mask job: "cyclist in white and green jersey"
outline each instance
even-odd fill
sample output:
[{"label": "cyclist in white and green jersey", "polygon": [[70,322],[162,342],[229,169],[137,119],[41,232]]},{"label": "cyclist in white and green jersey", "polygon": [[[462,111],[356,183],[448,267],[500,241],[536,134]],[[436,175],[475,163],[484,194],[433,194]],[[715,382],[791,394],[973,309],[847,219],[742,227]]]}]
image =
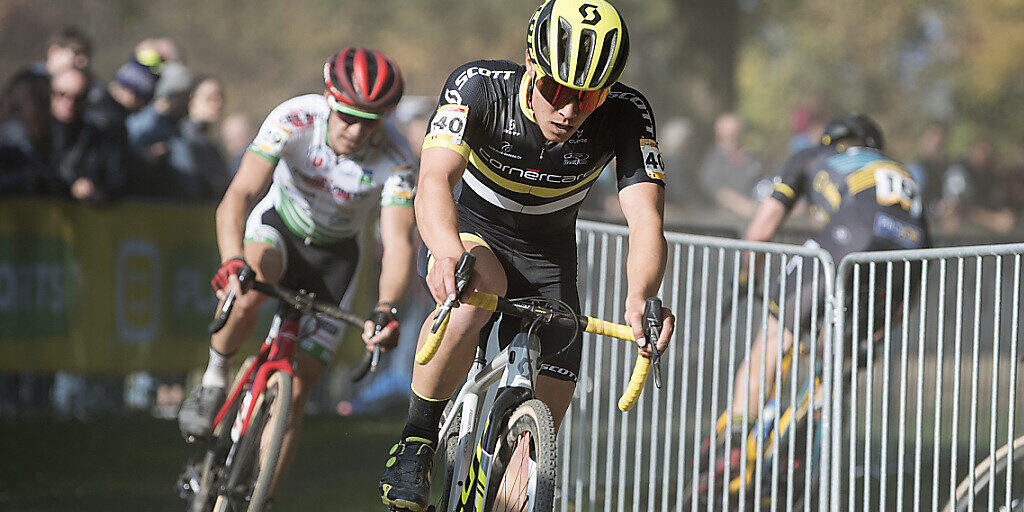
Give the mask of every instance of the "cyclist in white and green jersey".
[{"label": "cyclist in white and green jersey", "polygon": [[[270,113],[244,157],[238,171],[217,210],[216,225],[222,264],[211,284],[220,299],[233,290],[239,297],[225,328],[212,337],[209,363],[201,383],[184,402],[179,416],[182,432],[193,437],[210,435],[214,416],[224,399],[231,356],[253,332],[264,296],[255,292],[242,295],[237,275],[250,265],[259,280],[315,293],[318,298],[344,304],[358,264],[360,232],[379,202],[383,251],[378,303],[366,323],[363,334],[368,349],[393,347],[397,341],[397,304],[405,292],[412,269],[414,218],[412,206],[416,180],[414,158],[402,134],[384,118],[403,96],[403,80],[395,62],[375,50],[348,47],[328,59],[324,67],[326,93],[300,96],[287,100]],[[295,363],[294,407],[280,460],[287,464],[308,394],[329,361],[343,332],[342,325],[322,319],[304,318]]]}]

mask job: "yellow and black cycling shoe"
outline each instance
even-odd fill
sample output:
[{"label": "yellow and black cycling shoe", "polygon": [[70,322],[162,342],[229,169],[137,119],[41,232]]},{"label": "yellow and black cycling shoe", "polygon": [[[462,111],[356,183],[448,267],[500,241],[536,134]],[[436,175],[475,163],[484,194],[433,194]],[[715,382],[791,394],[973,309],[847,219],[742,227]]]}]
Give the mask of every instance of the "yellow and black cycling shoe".
[{"label": "yellow and black cycling shoe", "polygon": [[414,512],[422,512],[428,509],[431,468],[436,447],[436,443],[422,437],[408,437],[395,444],[390,450],[384,474],[381,479],[379,487],[382,503],[392,510],[400,510]]}]

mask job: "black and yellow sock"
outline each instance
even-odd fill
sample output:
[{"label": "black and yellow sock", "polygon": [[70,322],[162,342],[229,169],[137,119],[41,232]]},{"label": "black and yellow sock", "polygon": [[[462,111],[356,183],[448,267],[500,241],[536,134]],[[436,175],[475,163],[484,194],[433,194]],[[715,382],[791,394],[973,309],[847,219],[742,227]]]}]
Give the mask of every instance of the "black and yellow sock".
[{"label": "black and yellow sock", "polygon": [[439,423],[443,415],[446,406],[450,398],[437,400],[422,397],[413,389],[410,398],[409,413],[407,423],[402,433],[402,438],[417,437],[428,439],[436,445],[438,435]]}]

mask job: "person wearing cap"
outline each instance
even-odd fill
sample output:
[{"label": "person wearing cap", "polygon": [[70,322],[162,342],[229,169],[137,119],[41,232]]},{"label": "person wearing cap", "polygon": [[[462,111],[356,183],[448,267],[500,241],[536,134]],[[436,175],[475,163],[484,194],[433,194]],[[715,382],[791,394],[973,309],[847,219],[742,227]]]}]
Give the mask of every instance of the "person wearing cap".
[{"label": "person wearing cap", "polygon": [[128,115],[139,110],[151,99],[158,76],[151,69],[132,58],[118,70],[113,80],[109,82],[98,98],[88,106],[84,114],[86,122],[98,129],[102,134],[106,164],[111,182],[111,192],[120,193],[131,190],[130,183],[133,177],[127,171],[136,167],[127,148],[127,138],[126,121]]},{"label": "person wearing cap", "polygon": [[150,196],[158,196],[165,195],[173,181],[172,172],[167,161],[169,142],[180,134],[179,121],[185,116],[192,79],[190,72],[182,63],[170,62],[162,66],[161,73],[154,88],[153,101],[141,110],[128,116],[126,122],[128,145],[137,160],[142,163],[141,174],[133,182],[135,192]]}]

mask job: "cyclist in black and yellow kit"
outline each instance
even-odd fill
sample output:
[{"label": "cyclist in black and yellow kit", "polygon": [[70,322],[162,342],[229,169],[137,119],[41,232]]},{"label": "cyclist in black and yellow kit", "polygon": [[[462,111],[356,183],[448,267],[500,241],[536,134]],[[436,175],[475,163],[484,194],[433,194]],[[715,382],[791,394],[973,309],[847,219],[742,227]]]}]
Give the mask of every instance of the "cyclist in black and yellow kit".
[{"label": "cyclist in black and yellow kit", "polygon": [[[603,0],[547,0],[537,10],[528,26],[526,66],[507,61],[474,61],[457,68],[446,81],[424,142],[415,211],[427,251],[421,251],[419,270],[438,304],[455,292],[454,268],[464,251],[477,257],[471,289],[510,297],[541,296],[560,299],[579,312],[574,225],[578,208],[603,168],[615,157],[620,200],[630,230],[625,317],[641,340],[640,319],[646,297],[656,295],[664,272],[666,244],[663,232],[664,168],[656,142],[653,112],[641,93],[618,82],[630,49],[626,27],[615,7]],[[449,398],[469,370],[478,342],[489,334],[497,319],[488,311],[464,305],[453,311],[443,344],[431,362],[414,370],[408,422],[399,441],[389,454],[380,488],[383,504],[393,508],[421,511],[427,507],[431,463],[437,442],[438,423]],[[542,353],[536,392],[559,424],[572,398],[580,362],[580,340],[570,340],[571,333],[549,329],[541,335]],[[507,344],[519,326],[517,321],[498,321],[499,341]],[[673,318],[667,309],[658,347],[664,347],[672,333]],[[421,345],[430,329],[429,320],[421,332]]]},{"label": "cyclist in black and yellow kit", "polygon": [[[923,210],[920,187],[903,165],[885,154],[882,134],[876,123],[865,115],[844,115],[831,120],[824,131],[820,145],[795,153],[782,165],[772,196],[761,202],[745,233],[745,240],[770,241],[798,200],[806,197],[811,214],[822,227],[805,245],[826,250],[836,264],[853,252],[925,248],[931,245]],[[785,326],[779,317],[780,293],[776,284],[768,303],[770,314],[765,327],[748,351],[749,359],[741,362],[733,382],[733,406],[716,422],[718,450],[726,446],[726,437],[732,437],[732,454],[722,454],[715,459],[738,458],[743,448],[739,439],[746,434],[749,426],[743,424],[744,412],[752,419],[758,415],[761,385],[768,399],[774,390],[778,351],[788,352],[794,343],[793,325]],[[792,306],[801,297],[798,319],[801,332],[809,333],[813,297],[825,298],[825,279],[817,280],[818,290],[814,290],[813,265],[804,263],[802,280],[795,276],[801,266],[793,264],[787,267],[785,303]],[[867,315],[868,295],[875,294],[874,319],[882,319],[885,312],[886,279],[877,279],[873,289],[863,280],[858,297],[848,296],[845,308],[849,310],[856,299],[862,312],[856,332],[850,324],[842,339],[851,340],[853,331],[858,333],[857,349],[874,341],[876,333],[868,333]],[[898,317],[904,293],[904,265],[893,265],[892,270],[891,310],[894,319]],[[920,284],[920,263],[910,263],[910,295],[913,299]],[[707,438],[701,448],[701,472],[707,471],[709,442]],[[725,414],[731,414],[733,431],[723,435]],[[827,308],[817,307],[818,325],[822,325]],[[732,464],[733,478],[739,473],[740,464]],[[880,330],[881,322],[876,320],[874,328]]]}]

